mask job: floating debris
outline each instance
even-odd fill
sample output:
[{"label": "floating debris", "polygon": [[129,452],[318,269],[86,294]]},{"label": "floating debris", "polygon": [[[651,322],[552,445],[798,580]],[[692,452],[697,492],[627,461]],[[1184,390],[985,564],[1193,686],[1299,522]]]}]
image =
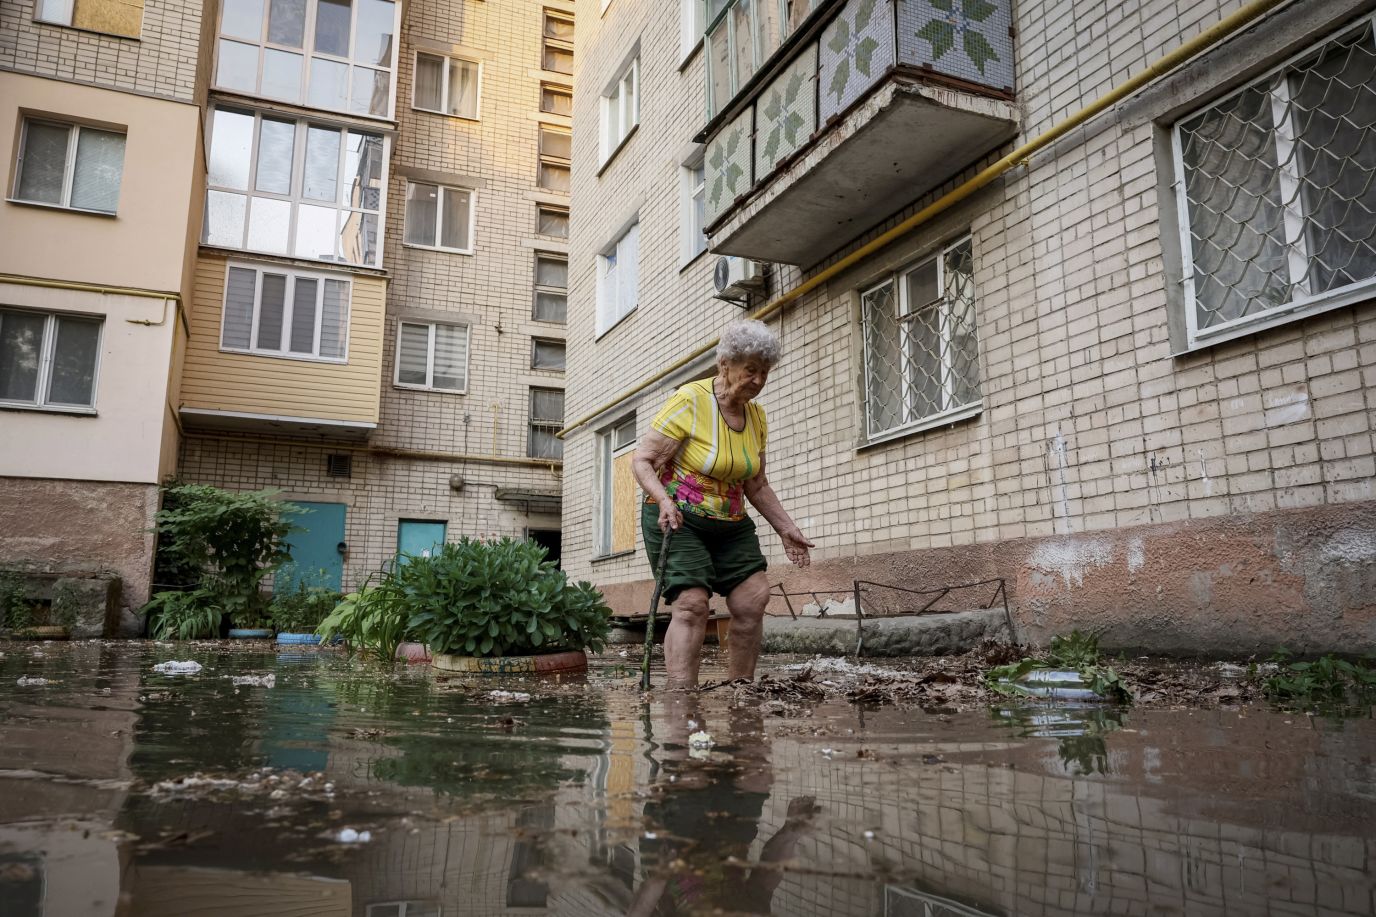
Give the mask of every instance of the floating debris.
[{"label": "floating debris", "polygon": [[529,693],[500,690],[495,690],[490,692],[486,695],[489,700],[500,703],[506,702],[519,703],[525,703],[531,701],[531,696]]},{"label": "floating debris", "polygon": [[276,683],[276,676],[272,673],[264,675],[232,676],[232,682],[234,686],[255,686],[269,688],[275,687]]},{"label": "floating debris", "polygon": [[50,684],[48,680],[41,677],[22,676],[15,681],[17,685],[22,687],[27,686],[42,686]]},{"label": "floating debris", "polygon": [[153,671],[162,674],[196,674],[203,670],[202,664],[192,661],[169,661],[153,665]]},{"label": "floating debris", "polygon": [[361,832],[351,828],[343,828],[338,833],[335,838],[338,842],[347,844],[356,843],[367,843],[371,841],[371,833],[366,830]]}]

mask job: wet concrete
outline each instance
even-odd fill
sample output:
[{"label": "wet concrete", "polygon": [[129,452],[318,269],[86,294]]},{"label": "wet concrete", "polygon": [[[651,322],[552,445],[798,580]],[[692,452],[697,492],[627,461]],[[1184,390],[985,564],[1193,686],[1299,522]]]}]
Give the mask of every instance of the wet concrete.
[{"label": "wet concrete", "polygon": [[[1012,703],[941,710],[869,708],[829,700],[785,711],[727,690],[641,700],[630,656],[597,659],[585,680],[445,681],[419,666],[384,675],[347,662],[337,653],[202,645],[0,643],[0,912],[6,916],[259,915],[394,917],[518,914],[1036,915],[1040,914],[1353,915],[1376,913],[1376,725],[1370,717],[1330,721],[1253,706],[1200,709],[1073,707]],[[205,666],[196,676],[155,675],[153,664],[191,658]],[[234,677],[270,675],[274,686],[235,684]],[[689,748],[695,731],[710,733],[711,748]],[[492,698],[493,689],[530,694]]]}]

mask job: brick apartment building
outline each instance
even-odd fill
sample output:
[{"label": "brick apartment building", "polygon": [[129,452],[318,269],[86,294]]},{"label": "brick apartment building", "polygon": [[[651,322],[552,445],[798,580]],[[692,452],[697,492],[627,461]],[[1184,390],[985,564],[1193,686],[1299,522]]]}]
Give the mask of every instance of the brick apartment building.
[{"label": "brick apartment building", "polygon": [[[601,585],[622,612],[642,608],[651,576],[640,546],[629,450],[673,387],[713,371],[709,346],[726,321],[763,308],[786,350],[761,399],[770,414],[769,479],[817,550],[806,574],[788,568],[772,532],[765,542],[773,581],[791,589],[847,589],[857,577],[919,589],[1004,578],[1020,637],[1038,639],[1076,626],[1103,631],[1105,643],[1169,651],[1376,648],[1376,310],[1376,47],[1370,2],[1268,3],[941,2],[937,0],[685,0],[678,9],[648,0],[584,0],[578,14],[564,519],[564,567]],[[1045,146],[1008,157],[1196,37],[1185,57]],[[718,266],[734,284],[735,303],[712,297]]]}]

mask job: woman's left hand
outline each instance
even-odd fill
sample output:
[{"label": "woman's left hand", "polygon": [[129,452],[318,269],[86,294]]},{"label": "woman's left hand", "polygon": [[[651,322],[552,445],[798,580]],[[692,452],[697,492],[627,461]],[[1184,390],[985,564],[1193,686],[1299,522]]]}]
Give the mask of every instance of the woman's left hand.
[{"label": "woman's left hand", "polygon": [[807,567],[810,563],[809,550],[815,545],[807,539],[797,527],[794,526],[779,533],[782,540],[787,558],[797,567]]}]

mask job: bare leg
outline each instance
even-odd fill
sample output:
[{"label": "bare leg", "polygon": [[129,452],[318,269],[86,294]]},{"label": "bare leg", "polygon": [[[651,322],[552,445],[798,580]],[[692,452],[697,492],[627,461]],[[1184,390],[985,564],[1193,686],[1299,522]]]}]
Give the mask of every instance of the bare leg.
[{"label": "bare leg", "polygon": [[667,886],[667,879],[662,877],[655,877],[644,880],[636,892],[630,907],[627,911],[627,917],[650,917],[657,908]]},{"label": "bare leg", "polygon": [[664,643],[668,688],[691,688],[697,686],[701,653],[709,612],[709,593],[701,587],[690,587],[681,591],[672,608],[672,617]]},{"label": "bare leg", "polygon": [[761,644],[763,616],[769,600],[769,586],[765,572],[758,572],[736,587],[727,597],[727,604],[731,615],[728,646],[728,679],[743,678],[753,680]]}]

